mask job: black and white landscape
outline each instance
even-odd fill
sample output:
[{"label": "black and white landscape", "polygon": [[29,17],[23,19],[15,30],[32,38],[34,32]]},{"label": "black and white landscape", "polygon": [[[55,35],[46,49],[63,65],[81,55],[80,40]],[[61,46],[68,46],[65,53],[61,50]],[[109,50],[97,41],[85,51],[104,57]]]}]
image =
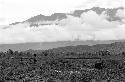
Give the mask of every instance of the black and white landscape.
[{"label": "black and white landscape", "polygon": [[72,0],[55,0],[51,1],[47,0],[46,1],[42,0],[19,0],[19,2],[16,0],[0,0],[0,8],[2,12],[0,16],[0,82],[125,82],[125,0],[76,0],[78,1]]},{"label": "black and white landscape", "polygon": [[38,50],[39,49],[47,49],[51,48],[68,46],[77,45],[89,45],[89,44],[93,45],[102,43],[108,43],[115,42],[116,40],[120,41],[125,39],[124,36],[125,36],[124,32],[125,32],[124,28],[125,24],[124,20],[124,16],[121,15],[124,14],[124,7],[112,8],[107,8],[93,7],[89,9],[79,10],[75,10],[71,12],[73,13],[55,13],[49,16],[46,16],[41,14],[30,18],[21,22],[19,22],[11,23],[10,25],[6,26],[2,26],[0,32],[1,36],[0,37],[1,41],[0,42],[0,49],[2,50],[6,50],[10,48],[15,50],[34,49]]}]

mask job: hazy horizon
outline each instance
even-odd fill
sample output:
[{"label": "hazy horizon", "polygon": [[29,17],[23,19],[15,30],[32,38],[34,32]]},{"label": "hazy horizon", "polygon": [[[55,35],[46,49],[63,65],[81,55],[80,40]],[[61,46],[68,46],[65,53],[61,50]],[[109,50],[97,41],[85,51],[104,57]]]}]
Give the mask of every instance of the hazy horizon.
[{"label": "hazy horizon", "polygon": [[[104,11],[101,14],[97,14],[95,11],[91,10],[84,12],[79,16],[81,17],[77,17],[70,15],[65,14],[67,18],[65,18],[61,20],[57,20],[51,21],[52,20],[46,21],[38,21],[34,22],[39,24],[44,23],[49,25],[40,25],[37,27],[30,27],[30,22],[18,23],[20,24],[5,26],[1,26],[0,29],[0,44],[9,44],[18,43],[37,42],[45,42],[64,41],[73,41],[77,39],[85,41],[88,40],[95,40],[93,41],[100,40],[121,40],[125,39],[125,9],[119,9],[115,12],[115,16],[112,16],[107,15],[112,13]],[[83,10],[87,9],[91,9],[93,7],[98,7],[107,9],[112,9],[112,12],[114,8],[117,8],[121,7],[125,8],[125,1],[121,0],[93,0],[95,1],[89,0],[76,0],[78,1],[72,0],[56,0],[52,1],[46,0],[45,1],[41,0],[18,0],[20,1],[14,0],[0,0],[0,4],[1,4],[0,8],[2,12],[0,16],[0,24],[10,24],[16,22],[21,22],[26,20],[32,17],[36,16],[40,14],[46,15],[50,15],[54,13],[61,13],[59,12],[66,13],[72,13],[71,11],[79,9]],[[116,20],[110,21],[107,19],[112,19],[116,17],[117,18],[121,20]]]}]

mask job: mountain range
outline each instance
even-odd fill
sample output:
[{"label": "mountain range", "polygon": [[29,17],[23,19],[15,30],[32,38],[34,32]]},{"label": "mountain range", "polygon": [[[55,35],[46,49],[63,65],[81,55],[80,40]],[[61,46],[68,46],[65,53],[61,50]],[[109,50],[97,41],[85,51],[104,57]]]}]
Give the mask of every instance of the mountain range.
[{"label": "mountain range", "polygon": [[54,24],[58,25],[60,20],[66,19],[69,14],[69,16],[80,17],[82,13],[85,13],[89,11],[93,11],[100,15],[100,13],[101,15],[104,11],[106,15],[110,17],[107,18],[108,21],[120,21],[121,19],[120,18],[116,16],[117,11],[121,9],[122,10],[125,8],[121,7],[111,9],[109,8],[105,9],[107,8],[93,7],[93,8],[82,10],[75,10],[71,13],[55,13],[50,16],[46,16],[41,14],[30,18],[26,20],[21,22],[16,22],[9,25],[15,25],[21,23],[29,23],[31,27],[35,26],[38,27],[40,25],[50,25],[54,23]]},{"label": "mountain range", "polygon": [[[93,8],[82,10],[75,10],[71,13],[55,13],[50,16],[46,16],[41,14],[30,18],[21,22],[16,22],[9,25],[10,26],[15,26],[15,25],[28,23],[30,27],[34,28],[35,27],[49,25],[60,25],[60,21],[67,18],[67,16],[80,17],[82,13],[87,13],[85,12],[93,11],[97,13],[99,15],[103,13],[103,12],[108,16],[107,20],[111,22],[114,21],[119,21],[120,23],[121,19],[121,18],[117,16],[116,15],[116,14],[119,9],[123,10],[124,8],[122,7],[110,9],[111,8],[107,8],[93,7]],[[80,40],[77,40],[73,41],[65,41],[49,42],[36,42],[26,43],[10,44],[0,44],[0,51],[5,51],[9,49],[23,51],[30,49],[39,50],[43,50],[55,48],[69,46],[85,45],[89,45],[104,44],[109,44],[115,42],[121,42],[121,40],[112,40],[100,41],[88,40],[84,41]],[[9,28],[11,27],[3,27],[4,29]]]}]

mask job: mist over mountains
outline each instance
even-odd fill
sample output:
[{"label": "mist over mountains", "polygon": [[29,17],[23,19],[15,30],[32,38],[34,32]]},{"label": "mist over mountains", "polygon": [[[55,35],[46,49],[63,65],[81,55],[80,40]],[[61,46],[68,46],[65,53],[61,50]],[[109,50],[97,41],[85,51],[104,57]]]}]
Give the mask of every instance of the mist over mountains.
[{"label": "mist over mountains", "polygon": [[[108,42],[117,41],[115,40],[120,41],[125,39],[125,33],[124,35],[125,29],[124,30],[125,24],[125,14],[124,7],[112,8],[107,8],[93,7],[93,8],[82,10],[77,10],[73,11],[70,13],[55,13],[49,16],[45,16],[41,14],[30,18],[21,22],[19,22],[13,23],[8,26],[2,26],[0,29],[0,44],[22,44],[33,43],[33,45],[37,43],[40,45],[39,43],[47,42],[45,43],[61,42],[65,44],[65,42],[74,42],[78,43],[74,45],[81,45],[88,41],[94,41],[91,43],[98,44],[98,40],[99,41],[103,43],[105,40],[106,44]],[[38,46],[34,48],[30,47],[33,49],[37,49],[42,48],[37,45],[35,46]],[[56,45],[57,47],[61,47],[62,46]],[[80,41],[82,42],[83,40],[83,43],[79,43]],[[47,47],[48,48],[51,46]]]},{"label": "mist over mountains", "polygon": [[[123,0],[63,0],[28,0],[13,0],[9,1],[9,0],[0,1],[0,10],[4,13],[0,14],[0,82],[125,82],[125,1]],[[71,10],[70,12],[67,10]]]},{"label": "mist over mountains", "polygon": [[[56,21],[60,21],[67,18],[69,16],[78,17],[82,17],[80,16],[84,13],[86,13],[90,11],[94,11],[96,14],[101,15],[103,13],[104,13],[108,16],[107,20],[110,21],[120,21],[121,20],[120,17],[116,16],[118,10],[124,10],[124,7],[112,8],[113,9],[109,8],[106,9],[107,8],[93,7],[93,8],[82,10],[75,10],[70,13],[55,13],[50,16],[46,16],[41,14],[30,18],[22,22],[16,22],[9,25],[15,25],[21,23],[25,23],[26,22],[30,23],[31,28],[32,26],[45,25],[49,25],[53,24],[49,22]],[[58,25],[58,22],[53,23],[57,25]],[[40,25],[39,23],[40,21]]]}]

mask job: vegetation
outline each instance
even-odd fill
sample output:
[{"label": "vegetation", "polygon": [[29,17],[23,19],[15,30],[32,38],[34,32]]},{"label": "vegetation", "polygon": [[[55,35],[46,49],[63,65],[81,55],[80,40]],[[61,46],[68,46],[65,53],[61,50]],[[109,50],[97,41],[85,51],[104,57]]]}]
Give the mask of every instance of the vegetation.
[{"label": "vegetation", "polygon": [[99,50],[94,50],[98,48],[94,47],[93,49],[84,49],[89,47],[85,46],[78,46],[76,47],[68,47],[53,49],[41,51],[33,51],[31,52],[27,51],[23,52],[13,51],[10,49],[6,52],[0,52],[0,82],[112,82],[125,82],[125,61],[124,63],[125,57],[125,52],[123,51],[119,51],[119,53],[112,53],[114,52],[110,49],[109,48],[107,49],[100,48]]}]

